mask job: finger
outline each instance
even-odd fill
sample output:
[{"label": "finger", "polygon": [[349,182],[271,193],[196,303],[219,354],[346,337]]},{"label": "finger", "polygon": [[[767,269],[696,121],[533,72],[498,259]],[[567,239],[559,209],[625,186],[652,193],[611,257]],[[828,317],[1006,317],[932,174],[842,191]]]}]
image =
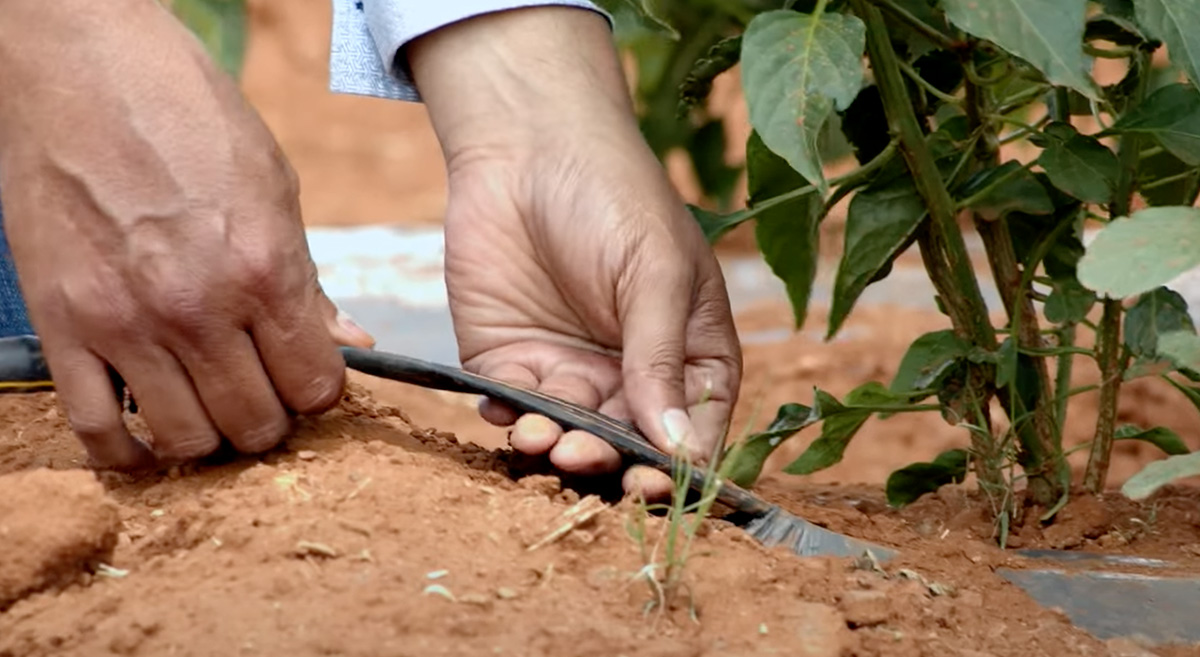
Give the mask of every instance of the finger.
[{"label": "finger", "polygon": [[318,414],[334,406],[341,397],[345,381],[345,363],[319,309],[329,302],[316,288],[313,281],[313,288],[300,298],[275,299],[269,302],[265,313],[252,326],[251,335],[266,371],[280,399],[287,408],[301,414]]},{"label": "finger", "polygon": [[[615,449],[598,437],[582,431],[573,431],[563,435],[553,447],[549,457],[553,465],[565,471],[582,475],[605,474],[616,471],[621,465],[620,455]],[[599,406],[598,412],[619,421],[627,421],[629,417],[628,406],[620,394]]]},{"label": "finger", "polygon": [[519,413],[508,406],[502,403],[492,399],[484,397],[479,400],[478,407],[478,412],[483,419],[493,425],[498,426],[505,427],[514,425],[518,421],[520,417]]},{"label": "finger", "polygon": [[333,339],[338,345],[371,349],[377,344],[375,338],[358,324],[351,316],[322,294],[322,315],[325,319],[326,328]]},{"label": "finger", "polygon": [[563,430],[555,423],[541,415],[527,414],[520,417],[513,426],[509,439],[510,443],[514,449],[523,453],[533,455],[540,455],[548,452],[552,449],[563,434]]},{"label": "finger", "polygon": [[619,452],[597,437],[582,431],[570,431],[563,434],[554,445],[549,454],[549,459],[554,466],[565,472],[581,475],[594,475],[611,473],[619,469],[621,462]]},{"label": "finger", "polygon": [[204,408],[186,371],[176,358],[164,348],[143,342],[135,348],[129,348],[110,357],[113,366],[121,375],[132,394],[153,436],[153,450],[161,461],[181,461],[205,456],[216,450],[220,443],[220,435]]},{"label": "finger", "polygon": [[622,368],[627,398],[637,424],[652,442],[665,452],[674,452],[677,445],[686,446],[693,458],[702,458],[702,451],[696,448],[696,435],[686,411],[684,369],[687,325],[692,293],[685,277],[674,271],[664,271],[657,269],[653,271],[631,272],[632,280],[626,293],[627,301],[622,304],[623,359]]},{"label": "finger", "polygon": [[[525,366],[510,362],[497,365],[486,365],[478,369],[478,374],[503,382],[516,387],[531,390],[537,390],[539,381],[532,371]],[[502,403],[492,399],[484,398],[479,403],[478,411],[484,420],[496,426],[512,426],[519,421],[520,413]]]},{"label": "finger", "polygon": [[688,409],[700,451],[709,459],[715,455],[726,437],[733,409],[738,397],[742,370],[742,353],[725,286],[718,267],[714,264],[711,272],[702,284],[696,307],[688,326],[689,346],[689,359],[685,367],[686,397],[691,405]]},{"label": "finger", "polygon": [[151,466],[155,459],[149,447],[129,433],[122,420],[122,400],[115,395],[110,374],[104,362],[87,350],[74,348],[56,353],[47,339],[43,343],[48,364],[52,374],[59,403],[63,406],[69,424],[85,448],[91,460],[98,466],[120,469],[133,469]]},{"label": "finger", "polygon": [[249,335],[243,332],[231,331],[195,344],[185,345],[174,350],[193,381],[200,400],[218,430],[240,452],[257,453],[272,448],[287,434],[290,422],[286,411],[261,363],[260,358]]},{"label": "finger", "polygon": [[670,498],[673,490],[673,482],[667,474],[646,466],[633,466],[626,471],[622,478],[622,485],[627,494],[634,495],[640,495],[648,502],[655,502]]}]

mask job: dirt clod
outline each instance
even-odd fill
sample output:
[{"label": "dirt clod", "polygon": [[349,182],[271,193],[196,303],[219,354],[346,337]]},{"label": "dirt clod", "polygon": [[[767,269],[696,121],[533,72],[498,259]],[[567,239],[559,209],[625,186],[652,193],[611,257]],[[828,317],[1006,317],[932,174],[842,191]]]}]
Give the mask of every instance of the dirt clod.
[{"label": "dirt clod", "polygon": [[846,623],[852,628],[869,627],[881,624],[887,621],[890,613],[890,605],[885,592],[877,590],[866,590],[856,591],[852,590],[842,594],[838,607],[845,617]]},{"label": "dirt clod", "polygon": [[0,476],[0,611],[29,593],[66,586],[76,582],[94,565],[108,558],[116,545],[119,518],[116,504],[106,497],[103,487],[89,471],[55,472],[44,468]]}]

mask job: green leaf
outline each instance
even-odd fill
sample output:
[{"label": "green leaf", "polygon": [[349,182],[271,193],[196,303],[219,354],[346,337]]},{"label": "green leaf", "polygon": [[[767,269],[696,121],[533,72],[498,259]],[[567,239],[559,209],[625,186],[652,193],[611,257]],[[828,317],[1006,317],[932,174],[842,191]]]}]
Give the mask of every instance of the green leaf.
[{"label": "green leaf", "polygon": [[1200,32],[1196,31],[1200,23],[1200,4],[1193,0],[1138,0],[1135,4],[1137,21],[1148,34],[1166,43],[1172,63],[1184,71],[1194,84],[1200,85]]},{"label": "green leaf", "polygon": [[1159,287],[1152,291],[1142,294],[1138,300],[1125,314],[1124,327],[1124,342],[1133,354],[1140,357],[1154,357],[1159,355],[1158,345],[1160,336],[1174,332],[1182,331],[1195,334],[1196,330],[1188,311],[1187,302],[1177,293],[1164,287]]},{"label": "green leaf", "polygon": [[820,410],[818,401],[818,408],[814,409],[800,404],[790,403],[780,407],[775,418],[764,431],[748,436],[740,448],[730,448],[731,461],[728,465],[727,477],[734,483],[743,487],[751,487],[761,474],[764,463],[774,451],[788,439],[806,427],[820,421]]},{"label": "green leaf", "polygon": [[714,212],[689,204],[688,208],[701,228],[709,244],[715,244],[727,232],[746,220],[740,212],[727,215]]},{"label": "green leaf", "polygon": [[235,78],[240,77],[246,48],[247,27],[246,8],[243,0],[171,0],[171,10],[193,33],[203,44],[222,69]]},{"label": "green leaf", "polygon": [[614,24],[614,31],[619,41],[626,43],[651,35],[676,40],[680,38],[679,33],[668,23],[654,13],[648,0],[597,0],[598,5],[612,16]]},{"label": "green leaf", "polygon": [[[765,260],[777,277],[784,282],[792,306],[796,328],[803,326],[807,313],[808,303],[816,276],[819,250],[819,219],[822,203],[815,190],[801,198],[759,214],[756,223],[756,240]],[[756,202],[806,186],[805,181],[781,158],[768,149],[755,131],[747,143],[748,188],[751,208]]]},{"label": "green leaf", "polygon": [[1169,455],[1176,455],[1189,454],[1190,450],[1177,433],[1165,427],[1156,427],[1144,430],[1134,425],[1124,425],[1117,428],[1114,435],[1114,440],[1136,440],[1150,443]]},{"label": "green leaf", "polygon": [[1104,11],[1114,16],[1129,19],[1134,18],[1134,13],[1133,0],[1098,0],[1099,4],[1104,8]]},{"label": "green leaf", "polygon": [[1133,213],[1131,217],[1116,219],[1101,229],[1087,249],[1078,266],[1078,276],[1081,283],[1099,294],[1120,298],[1149,291],[1167,283],[1200,263],[1200,208],[1172,206],[1146,209]]},{"label": "green leaf", "polygon": [[986,220],[998,219],[1012,212],[1020,212],[1032,215],[1053,214],[1055,207],[1045,189],[1031,173],[1014,159],[1003,164],[978,172],[968,180],[956,194],[971,202],[969,207]]},{"label": "green leaf", "polygon": [[[917,59],[937,49],[937,45],[926,36],[903,22],[897,21],[889,23],[889,32],[894,42],[902,43],[906,50],[905,54],[910,61]],[[925,0],[894,0],[897,5],[922,22],[952,40],[955,38],[953,30],[947,21],[945,14],[932,2]]]},{"label": "green leaf", "polygon": [[1037,162],[1044,169],[1051,182],[1059,189],[1082,201],[1097,203],[1109,203],[1115,188],[1120,168],[1116,156],[1106,147],[1093,137],[1081,135],[1069,123],[1055,122],[1046,126],[1041,134],[1030,140],[1044,149]]},{"label": "green leaf", "polygon": [[1194,86],[1183,84],[1169,84],[1157,90],[1116,121],[1110,128],[1098,134],[1102,137],[1118,133],[1133,133],[1151,135],[1166,149],[1183,161],[1194,166],[1200,165],[1200,93]]},{"label": "green leaf", "polygon": [[886,492],[888,503],[891,507],[899,508],[910,504],[926,494],[937,491],[941,486],[953,483],[960,483],[966,478],[968,462],[968,451],[961,449],[954,449],[939,454],[933,462],[917,462],[893,472],[887,479]]},{"label": "green leaf", "polygon": [[786,10],[760,13],[751,21],[744,34],[742,48],[742,80],[752,125],[770,149],[781,156],[824,195],[827,189],[817,143],[823,126],[835,108],[842,111],[849,106],[863,85],[864,75],[862,60],[865,47],[865,26],[856,16],[838,13],[808,15]]},{"label": "green leaf", "polygon": [[1071,87],[1087,97],[1099,99],[1095,86],[1088,73],[1088,66],[1082,47],[1086,18],[1086,0],[942,0],[942,5],[951,22],[970,34],[993,42],[1002,48],[1026,60],[1044,74],[1049,81],[1057,85]]},{"label": "green leaf", "polygon": [[897,372],[890,386],[890,390],[895,393],[902,393],[930,388],[953,366],[956,361],[967,356],[971,346],[951,330],[943,330],[924,334],[916,339],[907,350],[900,364]]},{"label": "green leaf", "polygon": [[1171,360],[1177,367],[1200,371],[1200,337],[1192,330],[1166,332],[1158,336],[1157,353]]},{"label": "green leaf", "polygon": [[[1196,177],[1200,175],[1200,169],[1186,163],[1164,149],[1155,154],[1141,159],[1137,168],[1137,191],[1150,206],[1192,205],[1195,192]],[[1191,170],[1192,176],[1185,178],[1178,178],[1173,182],[1166,184],[1159,184],[1148,188],[1147,185],[1165,178],[1177,176]]]},{"label": "green leaf", "polygon": [[878,189],[867,189],[856,194],[850,202],[845,229],[845,243],[835,280],[828,325],[828,338],[835,335],[870,282],[911,244],[912,238],[928,214],[924,203],[910,179],[903,179]]},{"label": "green leaf", "polygon": [[1045,317],[1051,322],[1057,324],[1066,323],[1077,323],[1086,318],[1088,313],[1096,302],[1095,294],[1081,285],[1073,276],[1061,279],[1055,279],[1052,292],[1047,299],[1044,308]]},{"label": "green leaf", "polygon": [[1165,459],[1149,463],[1139,472],[1128,479],[1122,487],[1122,494],[1133,500],[1145,499],[1164,486],[1181,479],[1200,475],[1200,452],[1183,455],[1171,456]]},{"label": "green leaf", "polygon": [[[861,410],[854,408],[858,406],[877,407],[881,405],[907,401],[907,399],[893,394],[877,382],[870,382],[855,389],[846,396],[844,405],[838,405],[835,415],[826,409],[821,434],[800,457],[784,468],[787,474],[806,475],[831,467],[840,461],[849,442],[874,411],[869,408]],[[831,398],[822,402],[822,409],[831,408],[829,401],[837,402]]]},{"label": "green leaf", "polygon": [[1200,388],[1196,388],[1180,382],[1169,376],[1162,376],[1163,379],[1174,387],[1199,411],[1200,411]]}]

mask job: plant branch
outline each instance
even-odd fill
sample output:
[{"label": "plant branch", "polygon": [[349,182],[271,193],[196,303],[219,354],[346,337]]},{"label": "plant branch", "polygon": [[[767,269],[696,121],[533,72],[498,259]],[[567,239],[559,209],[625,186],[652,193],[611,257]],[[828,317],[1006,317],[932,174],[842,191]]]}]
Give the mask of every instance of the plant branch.
[{"label": "plant branch", "polygon": [[1179,181],[1188,179],[1200,173],[1200,169],[1189,169],[1189,170],[1176,174],[1157,179],[1140,186],[1140,190],[1149,190],[1174,183]]},{"label": "plant branch", "polygon": [[[1052,393],[1048,369],[1044,358],[1035,356],[1030,360],[1038,386],[1034,407],[1026,410],[1013,382],[1006,395],[1001,394],[1001,401],[1009,417],[1014,419],[1014,431],[1019,439],[1018,459],[1028,477],[1030,491],[1036,503],[1047,508],[1063,497],[1068,475],[1057,438],[1060,434],[1055,421],[1055,400]],[[1041,331],[1031,298],[1032,278],[1041,259],[1060,231],[1053,231],[1036,256],[1022,271],[1017,258],[1006,217],[987,222],[972,212],[977,231],[985,247],[995,284],[1003,302],[1018,352],[1032,353],[1042,349]],[[989,136],[988,119],[1004,118],[1005,111],[990,112],[985,90],[969,79],[966,83],[966,112],[969,125]],[[960,204],[964,208],[972,207],[1011,179],[1027,171],[1034,163],[1030,162],[1005,174]],[[999,144],[985,138],[974,151],[978,165],[988,167],[998,164]],[[1026,411],[1031,414],[1030,421],[1018,427],[1014,417]]]},{"label": "plant branch", "polygon": [[[1090,492],[1098,494],[1105,488],[1116,425],[1118,395],[1128,358],[1124,351],[1120,336],[1123,308],[1120,299],[1105,298],[1097,338],[1098,360],[1101,372],[1099,410],[1095,435],[1084,475],[1084,485]],[[1110,219],[1129,215],[1135,190],[1140,150],[1140,136],[1135,132],[1120,137],[1118,159],[1120,165],[1115,193],[1109,208]],[[1148,88],[1150,61],[1149,53],[1139,52],[1138,57],[1131,62],[1139,78],[1134,92],[1123,109],[1127,110],[1143,102]]]},{"label": "plant branch", "polygon": [[[833,178],[828,183],[838,188],[833,195],[839,200],[852,190],[869,182],[874,173],[885,166],[897,153],[897,146],[894,140],[870,161],[854,170]],[[804,186],[764,200],[752,206],[729,215],[725,218],[734,226],[751,219],[768,210],[782,206],[817,191],[817,187],[810,185]],[[843,187],[847,188],[846,192],[838,196]]]},{"label": "plant branch", "polygon": [[[938,168],[914,111],[884,20],[879,8],[865,0],[851,0],[854,10],[867,26],[867,49],[874,75],[881,94],[890,132],[898,141],[901,152],[930,216],[929,224],[922,229],[918,238],[922,259],[957,334],[976,346],[988,351],[996,350],[996,336],[964,239],[956,220],[955,205]],[[991,436],[987,402],[991,396],[992,368],[982,364],[973,364],[969,367],[965,384],[967,423],[979,429],[970,432],[975,465],[981,488],[986,491],[1002,490],[1005,484],[997,442]]]},{"label": "plant branch", "polygon": [[958,105],[962,103],[962,99],[944,92],[938,89],[931,83],[926,80],[909,64],[902,60],[898,60],[901,71],[915,83],[928,93],[948,104]]},{"label": "plant branch", "polygon": [[1013,95],[998,104],[995,113],[1001,115],[1007,115],[1025,106],[1029,103],[1045,94],[1052,86],[1048,84],[1039,84],[1027,90]]},{"label": "plant branch", "polygon": [[996,344],[994,329],[988,319],[988,310],[970,260],[968,249],[956,221],[955,205],[945,185],[911,105],[885,23],[879,9],[864,0],[851,0],[856,12],[866,22],[868,51],[882,98],[890,129],[897,139],[918,191],[926,203],[931,219],[930,232],[940,244],[951,278],[942,281],[942,294],[957,328],[984,349],[994,349]]},{"label": "plant branch", "polygon": [[1085,53],[1093,57],[1109,59],[1125,59],[1137,52],[1136,48],[1127,46],[1110,49],[1105,49],[1097,47],[1089,43],[1084,43],[1083,48]]},{"label": "plant branch", "polygon": [[942,50],[953,50],[958,46],[952,39],[932,26],[918,18],[906,9],[898,5],[892,0],[872,0],[872,2],[898,20],[927,38]]}]

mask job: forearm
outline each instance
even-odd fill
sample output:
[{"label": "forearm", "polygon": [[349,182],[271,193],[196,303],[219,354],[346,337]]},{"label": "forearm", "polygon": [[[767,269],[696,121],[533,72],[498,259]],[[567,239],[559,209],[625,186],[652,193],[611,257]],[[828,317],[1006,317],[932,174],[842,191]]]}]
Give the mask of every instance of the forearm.
[{"label": "forearm", "polygon": [[469,148],[485,148],[497,141],[510,144],[516,139],[534,143],[539,135],[553,135],[559,127],[572,131],[637,130],[626,82],[607,21],[601,14],[562,7],[540,7],[494,13],[446,27],[414,41],[406,51],[416,81],[448,158]]},{"label": "forearm", "polygon": [[[100,97],[119,80],[124,88],[150,90],[152,73],[138,63],[148,59],[167,66],[173,61],[193,60],[207,56],[197,41],[155,0],[108,0],[96,4],[77,0],[0,0],[0,109],[0,145],[4,145],[5,126],[20,125],[20,115],[53,107],[64,120],[99,122],[104,103],[93,102],[90,111],[87,102],[58,102],[66,98]],[[134,100],[144,107],[168,101],[162,93],[148,93]],[[174,85],[197,84],[197,80],[176,79]],[[84,116],[69,116],[72,108],[89,112]]]},{"label": "forearm", "polygon": [[335,92],[356,94],[410,101],[422,100],[410,77],[406,46],[419,38],[464,21],[485,17],[490,14],[534,7],[572,7],[582,12],[600,15],[611,21],[606,13],[589,0],[456,0],[452,2],[433,3],[426,0],[333,0],[333,18],[330,61],[330,89]]}]

